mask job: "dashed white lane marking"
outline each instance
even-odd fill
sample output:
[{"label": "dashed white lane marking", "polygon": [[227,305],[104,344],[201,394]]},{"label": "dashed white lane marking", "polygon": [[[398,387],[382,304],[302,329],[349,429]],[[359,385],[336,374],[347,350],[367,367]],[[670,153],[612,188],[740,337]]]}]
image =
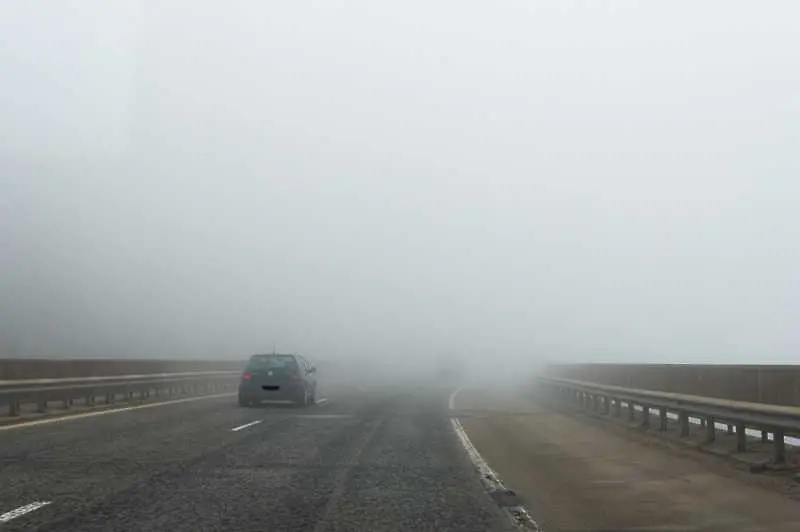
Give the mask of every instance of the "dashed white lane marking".
[{"label": "dashed white lane marking", "polygon": [[34,511],[44,506],[51,504],[52,501],[37,501],[15,509],[0,515],[0,523],[6,523],[14,519]]},{"label": "dashed white lane marking", "polygon": [[[489,466],[472,443],[458,419],[452,417],[451,424],[456,434],[479,475],[484,488],[492,499],[496,501],[515,526],[522,529],[540,531],[539,527],[526,510],[517,500],[516,494],[504,486],[499,477]],[[462,388],[457,388],[451,395],[448,403],[451,410],[455,409],[455,397]]]},{"label": "dashed white lane marking", "polygon": [[329,401],[329,399],[327,398],[321,398],[317,400],[316,399],[315,404],[320,405],[325,403]]},{"label": "dashed white lane marking", "polygon": [[257,420],[252,422],[230,429],[233,433],[234,432],[262,423],[263,420]]},{"label": "dashed white lane marking", "polygon": [[47,424],[63,422],[110,414],[171,405],[182,403],[212,399],[237,395],[237,392],[230,393],[208,395],[197,397],[187,398],[120,408],[104,410],[44,419],[37,420],[4,426],[0,426],[0,431],[10,430]]}]

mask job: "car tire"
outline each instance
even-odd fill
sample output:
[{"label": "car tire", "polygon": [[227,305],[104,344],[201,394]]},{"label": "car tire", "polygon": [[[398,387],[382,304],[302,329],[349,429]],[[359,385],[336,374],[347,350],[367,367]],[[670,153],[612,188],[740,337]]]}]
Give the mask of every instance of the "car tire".
[{"label": "car tire", "polygon": [[239,406],[242,407],[247,407],[252,405],[252,401],[250,400],[245,397],[239,396],[238,401]]}]

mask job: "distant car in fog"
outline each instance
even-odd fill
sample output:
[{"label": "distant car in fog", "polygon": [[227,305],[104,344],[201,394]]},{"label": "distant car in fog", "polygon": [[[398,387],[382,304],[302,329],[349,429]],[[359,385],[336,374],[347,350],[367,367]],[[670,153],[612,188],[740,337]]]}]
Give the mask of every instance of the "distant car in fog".
[{"label": "distant car in fog", "polygon": [[259,354],[251,356],[242,374],[238,390],[238,401],[240,406],[249,406],[258,404],[265,400],[288,400],[300,405],[314,404],[316,397],[317,380],[316,375],[316,368],[304,357],[294,354],[276,354]]}]

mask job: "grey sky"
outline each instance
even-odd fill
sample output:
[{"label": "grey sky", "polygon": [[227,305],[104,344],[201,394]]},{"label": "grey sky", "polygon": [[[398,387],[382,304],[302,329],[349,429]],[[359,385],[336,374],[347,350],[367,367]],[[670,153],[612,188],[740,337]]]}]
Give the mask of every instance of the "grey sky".
[{"label": "grey sky", "polygon": [[392,357],[414,352],[505,353],[521,358],[753,362],[792,360],[800,344],[796,323],[800,308],[797,196],[800,191],[800,36],[795,29],[800,7],[791,1],[622,2],[461,2],[51,1],[0,1],[0,265],[0,350],[19,355],[142,354],[188,356],[282,348],[326,356],[373,353]]}]

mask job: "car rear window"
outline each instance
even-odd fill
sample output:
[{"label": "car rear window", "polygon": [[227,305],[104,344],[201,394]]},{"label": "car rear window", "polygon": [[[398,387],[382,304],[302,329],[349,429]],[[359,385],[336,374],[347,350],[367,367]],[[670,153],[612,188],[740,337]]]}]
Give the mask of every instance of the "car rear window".
[{"label": "car rear window", "polygon": [[273,369],[281,369],[296,370],[298,366],[294,356],[290,355],[270,355],[268,356],[255,356],[250,359],[247,366],[247,370],[254,371],[263,371]]}]

